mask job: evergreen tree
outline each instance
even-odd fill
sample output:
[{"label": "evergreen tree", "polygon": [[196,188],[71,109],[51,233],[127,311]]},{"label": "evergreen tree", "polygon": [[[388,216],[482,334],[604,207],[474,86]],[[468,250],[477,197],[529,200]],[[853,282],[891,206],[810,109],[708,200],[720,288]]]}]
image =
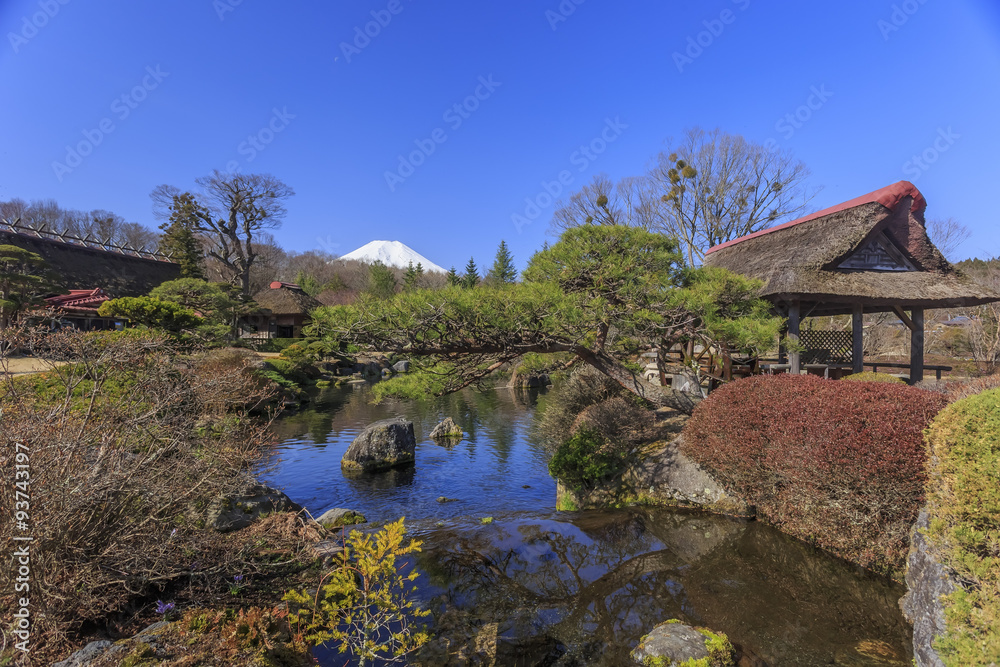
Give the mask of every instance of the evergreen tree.
[{"label": "evergreen tree", "polygon": [[515,282],[517,274],[512,255],[504,240],[501,241],[496,254],[495,260],[487,278],[490,283],[496,285],[510,284]]},{"label": "evergreen tree", "polygon": [[462,286],[467,289],[477,286],[479,280],[478,269],[474,261],[474,258],[471,257],[465,268],[464,274],[462,278]]},{"label": "evergreen tree", "polygon": [[420,276],[422,273],[422,268],[419,263],[416,267],[413,264],[411,260],[404,275],[404,290],[412,290],[417,288]]},{"label": "evergreen tree", "polygon": [[452,266],[449,271],[447,275],[447,282],[449,286],[458,286],[462,284],[462,278],[458,275],[454,266]]},{"label": "evergreen tree", "polygon": [[6,327],[14,321],[18,312],[30,306],[40,304],[40,297],[47,287],[46,281],[42,274],[46,264],[42,257],[34,253],[12,245],[0,245],[0,328]]},{"label": "evergreen tree", "polygon": [[396,290],[397,284],[393,271],[379,261],[369,265],[369,272],[367,292],[377,298],[384,299],[392,297]]},{"label": "evergreen tree", "polygon": [[320,293],[323,288],[318,279],[304,271],[300,270],[296,276],[295,283],[307,294],[314,297]]},{"label": "evergreen tree", "polygon": [[182,278],[205,279],[202,248],[194,232],[197,220],[196,211],[198,204],[189,192],[173,196],[173,202],[170,207],[170,220],[159,227],[163,232],[159,242],[159,250],[165,254],[170,254],[172,260],[180,264]]}]

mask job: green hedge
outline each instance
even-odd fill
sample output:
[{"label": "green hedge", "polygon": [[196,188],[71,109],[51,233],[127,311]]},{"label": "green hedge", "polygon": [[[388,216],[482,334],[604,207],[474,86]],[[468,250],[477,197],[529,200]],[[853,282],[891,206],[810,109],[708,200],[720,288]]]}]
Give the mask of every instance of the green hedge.
[{"label": "green hedge", "polygon": [[597,431],[588,427],[583,427],[573,436],[562,443],[549,462],[549,474],[564,483],[568,487],[576,491],[595,488],[598,484],[609,479],[622,470],[625,464],[627,452],[609,442]]},{"label": "green hedge", "polygon": [[994,389],[958,401],[941,412],[926,433],[930,454],[928,499],[931,519],[928,537],[941,551],[944,563],[955,570],[965,585],[947,598],[946,605],[947,630],[936,645],[946,665],[1000,665],[1000,389]]}]

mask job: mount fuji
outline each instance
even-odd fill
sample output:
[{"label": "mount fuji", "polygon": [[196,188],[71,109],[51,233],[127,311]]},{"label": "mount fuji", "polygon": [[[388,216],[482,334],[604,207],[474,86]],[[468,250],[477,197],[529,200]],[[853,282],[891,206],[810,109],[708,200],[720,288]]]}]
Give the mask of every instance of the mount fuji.
[{"label": "mount fuji", "polygon": [[370,264],[379,261],[388,266],[406,269],[411,262],[415,266],[419,263],[425,271],[446,274],[447,270],[434,263],[404,244],[398,241],[375,240],[339,258],[346,260],[355,260]]}]

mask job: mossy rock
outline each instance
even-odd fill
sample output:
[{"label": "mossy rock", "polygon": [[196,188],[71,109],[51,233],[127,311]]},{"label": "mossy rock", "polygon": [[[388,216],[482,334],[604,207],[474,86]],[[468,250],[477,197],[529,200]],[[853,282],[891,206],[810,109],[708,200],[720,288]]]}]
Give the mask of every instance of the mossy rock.
[{"label": "mossy rock", "polygon": [[641,639],[631,655],[636,664],[646,667],[731,667],[735,665],[736,652],[725,634],[715,632],[706,628],[689,626],[676,619],[671,619],[659,625]]},{"label": "mossy rock", "polygon": [[138,642],[130,653],[125,657],[121,663],[122,667],[136,667],[150,661],[154,660],[156,655],[155,651],[151,645],[144,642]]},{"label": "mossy rock", "polygon": [[353,510],[341,508],[334,508],[326,512],[317,518],[317,522],[325,528],[329,529],[344,526],[354,525],[366,523],[367,519],[360,513]]}]

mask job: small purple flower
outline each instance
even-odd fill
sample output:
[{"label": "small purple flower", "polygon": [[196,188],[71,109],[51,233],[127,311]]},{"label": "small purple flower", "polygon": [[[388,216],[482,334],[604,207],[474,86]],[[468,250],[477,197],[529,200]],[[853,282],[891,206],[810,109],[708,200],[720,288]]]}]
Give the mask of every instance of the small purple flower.
[{"label": "small purple flower", "polygon": [[156,612],[160,614],[166,614],[170,612],[175,608],[175,604],[173,602],[165,603],[160,600],[157,600]]},{"label": "small purple flower", "polygon": [[174,528],[171,533],[170,536],[171,539],[175,537],[178,531],[178,529],[176,528]]},{"label": "small purple flower", "polygon": [[234,577],[234,581],[238,584],[242,583],[244,576],[242,575],[235,575]]}]

